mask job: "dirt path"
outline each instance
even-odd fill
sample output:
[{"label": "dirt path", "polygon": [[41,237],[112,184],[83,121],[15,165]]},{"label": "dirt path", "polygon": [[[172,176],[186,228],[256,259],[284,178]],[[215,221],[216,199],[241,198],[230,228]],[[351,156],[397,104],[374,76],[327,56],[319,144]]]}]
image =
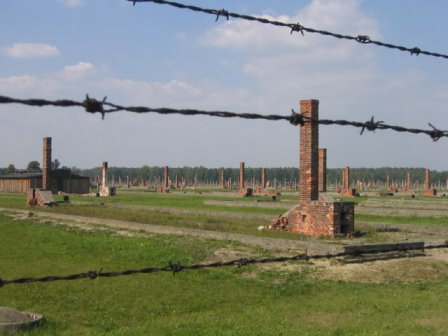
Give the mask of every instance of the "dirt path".
[{"label": "dirt path", "polygon": [[[183,209],[167,207],[156,206],[140,205],[127,204],[119,203],[104,203],[104,207],[109,207],[127,209],[135,210],[158,211],[167,212],[177,214],[207,215],[208,216],[223,216],[235,218],[253,218],[258,219],[269,222],[275,217],[271,215],[266,215],[245,213],[231,212],[217,211],[201,210]],[[72,201],[71,204],[81,205],[86,206],[90,206],[90,204],[84,202],[80,202]],[[279,210],[279,214],[283,213]]]}]

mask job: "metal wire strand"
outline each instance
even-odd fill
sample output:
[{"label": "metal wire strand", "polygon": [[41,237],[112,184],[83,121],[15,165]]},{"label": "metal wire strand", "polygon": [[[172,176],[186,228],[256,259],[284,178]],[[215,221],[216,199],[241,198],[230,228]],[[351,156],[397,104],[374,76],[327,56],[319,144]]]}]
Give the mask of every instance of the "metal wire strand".
[{"label": "metal wire strand", "polygon": [[220,16],[226,17],[228,21],[230,16],[232,18],[240,19],[272,25],[279,27],[285,27],[289,29],[291,33],[295,32],[299,32],[304,36],[304,32],[313,33],[340,39],[351,40],[363,44],[370,44],[391,49],[407,52],[411,55],[423,55],[441,58],[448,59],[448,55],[435,52],[426,51],[416,47],[406,47],[383,42],[379,41],[373,40],[367,35],[363,35],[353,36],[336,33],[328,31],[310,28],[299,24],[286,23],[268,19],[235,13],[222,9],[209,9],[191,5],[188,5],[176,2],[163,0],[128,0],[134,4],[142,2],[149,2],[157,4],[166,5],[181,9],[188,9],[196,12],[200,12],[216,16],[216,22]]},{"label": "metal wire strand", "polygon": [[[138,274],[145,274],[163,272],[170,272],[174,275],[185,270],[194,270],[216,268],[231,266],[243,267],[243,266],[268,263],[278,263],[292,261],[304,261],[326,259],[333,259],[348,256],[358,256],[364,253],[358,251],[344,251],[344,252],[310,255],[307,252],[292,256],[285,256],[269,258],[263,258],[255,259],[243,258],[227,261],[209,263],[205,264],[203,263],[188,265],[183,265],[178,261],[176,264],[171,261],[165,266],[161,267],[154,267],[138,269],[132,269],[115,272],[103,272],[101,268],[98,272],[93,270],[83,273],[79,273],[63,276],[52,276],[19,278],[7,280],[0,277],[0,287],[13,284],[24,284],[38,282],[71,281],[71,280],[88,279],[92,280],[103,277],[112,278],[110,277],[126,276]],[[429,245],[424,246],[424,249],[433,249],[448,248],[448,242],[443,244]],[[393,251],[406,252],[419,249],[415,247],[398,247]],[[377,254],[387,252],[393,252],[388,248],[383,250],[379,249],[374,251],[364,252],[370,254]]]},{"label": "metal wire strand", "polygon": [[21,99],[3,96],[0,96],[0,104],[16,103],[31,106],[83,107],[87,113],[99,113],[104,120],[105,114],[122,111],[131,112],[140,114],[149,113],[156,113],[164,115],[174,115],[195,116],[199,115],[224,118],[237,118],[255,120],[282,121],[287,121],[293,125],[302,125],[306,122],[312,121],[322,125],[328,125],[349,126],[361,128],[360,135],[366,130],[370,131],[383,130],[391,130],[397,132],[405,132],[415,134],[425,134],[431,137],[432,141],[437,141],[442,138],[448,137],[448,131],[439,129],[430,123],[431,129],[417,129],[394,125],[389,125],[381,121],[375,121],[373,116],[369,121],[362,122],[343,120],[319,119],[315,120],[298,113],[293,110],[290,116],[272,114],[266,115],[251,113],[239,113],[224,111],[207,111],[192,109],[176,109],[163,107],[159,108],[154,108],[143,106],[122,106],[107,101],[105,96],[101,101],[86,95],[85,101],[80,102],[69,100],[57,100],[53,101],[42,99]]}]

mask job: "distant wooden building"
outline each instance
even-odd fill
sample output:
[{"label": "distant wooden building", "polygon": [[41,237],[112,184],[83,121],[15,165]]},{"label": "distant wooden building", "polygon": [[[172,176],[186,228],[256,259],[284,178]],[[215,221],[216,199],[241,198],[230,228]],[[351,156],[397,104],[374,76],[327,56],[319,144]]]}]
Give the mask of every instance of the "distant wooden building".
[{"label": "distant wooden building", "polygon": [[[51,170],[51,189],[52,193],[62,192],[72,194],[85,194],[90,192],[90,178],[74,174],[68,169]],[[28,189],[33,188],[43,189],[43,171],[23,171],[7,175],[0,176],[0,192],[11,193],[26,193]]]}]

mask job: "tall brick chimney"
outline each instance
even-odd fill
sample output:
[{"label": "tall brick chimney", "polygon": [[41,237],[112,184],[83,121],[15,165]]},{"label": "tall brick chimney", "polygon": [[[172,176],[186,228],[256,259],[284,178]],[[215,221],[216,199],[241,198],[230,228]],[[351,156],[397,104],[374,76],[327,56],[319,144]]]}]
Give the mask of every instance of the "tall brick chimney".
[{"label": "tall brick chimney", "polygon": [[425,192],[430,190],[430,171],[429,169],[425,169],[424,184],[424,190]]},{"label": "tall brick chimney", "polygon": [[243,189],[245,186],[245,162],[240,162],[239,180],[239,189]]},{"label": "tall brick chimney", "polygon": [[412,188],[412,179],[411,172],[407,172],[406,177],[406,190],[411,190]]},{"label": "tall brick chimney", "polygon": [[262,189],[266,188],[266,176],[267,170],[266,168],[262,168],[261,171],[261,187]]},{"label": "tall brick chimney", "polygon": [[164,190],[169,189],[169,167],[167,166],[165,166],[164,169],[163,184],[163,188],[166,189]]},{"label": "tall brick chimney", "polygon": [[42,173],[43,171],[42,178],[42,189],[45,190],[51,190],[51,173],[52,151],[51,145],[52,141],[52,137],[46,137],[44,138],[43,139],[43,162]]},{"label": "tall brick chimney", "polygon": [[319,151],[319,181],[318,179],[319,187],[319,192],[326,192],[327,178],[327,149],[325,148],[320,148]]},{"label": "tall brick chimney", "polygon": [[220,188],[223,189],[225,188],[224,170],[225,169],[221,169],[220,174]]},{"label": "tall brick chimney", "polygon": [[302,100],[300,103],[300,111],[305,118],[312,118],[312,120],[305,120],[305,122],[300,128],[300,181],[299,202],[303,204],[312,201],[318,200],[318,179],[319,157],[319,150],[318,145],[319,138],[318,117],[318,110],[319,100]]},{"label": "tall brick chimney", "polygon": [[102,167],[102,187],[106,187],[107,180],[107,176],[108,162],[103,162]]}]

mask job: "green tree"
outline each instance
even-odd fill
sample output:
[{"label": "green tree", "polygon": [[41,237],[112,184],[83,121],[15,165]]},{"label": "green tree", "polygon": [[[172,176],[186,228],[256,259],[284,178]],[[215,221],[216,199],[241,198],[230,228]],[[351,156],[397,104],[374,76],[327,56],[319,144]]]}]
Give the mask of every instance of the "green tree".
[{"label": "green tree", "polygon": [[37,161],[30,161],[28,164],[26,169],[29,170],[40,170],[40,163]]},{"label": "green tree", "polygon": [[4,173],[7,174],[14,173],[16,170],[15,166],[13,164],[9,164],[4,170]]},{"label": "green tree", "polygon": [[53,160],[51,165],[53,170],[56,170],[60,168],[61,164],[61,163],[57,158]]}]

